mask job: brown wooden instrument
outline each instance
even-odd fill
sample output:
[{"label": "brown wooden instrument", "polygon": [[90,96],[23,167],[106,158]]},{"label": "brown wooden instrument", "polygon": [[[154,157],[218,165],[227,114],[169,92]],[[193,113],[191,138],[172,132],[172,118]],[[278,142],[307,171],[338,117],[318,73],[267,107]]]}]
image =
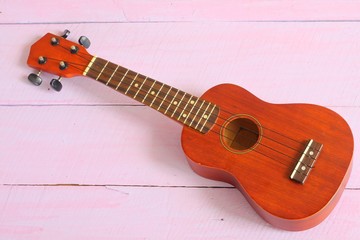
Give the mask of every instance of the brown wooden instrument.
[{"label": "brown wooden instrument", "polygon": [[[208,178],[227,182],[237,187],[257,212],[266,220],[274,226],[288,230],[304,230],[315,226],[327,217],[338,201],[350,176],[353,148],[353,137],[348,124],[336,113],[324,107],[308,104],[273,104],[262,101],[241,87],[230,84],[224,84],[213,87],[199,98],[101,58],[89,54],[82,45],[69,41],[63,37],[48,33],[32,46],[29,54],[28,65],[40,71],[45,71],[64,77],[83,75],[94,79],[154,109],[168,117],[184,125],[182,136],[182,146],[191,166],[196,173]],[[39,75],[32,74],[28,79],[37,85],[41,83]],[[57,80],[51,83],[56,90],[61,90],[61,83]]]}]

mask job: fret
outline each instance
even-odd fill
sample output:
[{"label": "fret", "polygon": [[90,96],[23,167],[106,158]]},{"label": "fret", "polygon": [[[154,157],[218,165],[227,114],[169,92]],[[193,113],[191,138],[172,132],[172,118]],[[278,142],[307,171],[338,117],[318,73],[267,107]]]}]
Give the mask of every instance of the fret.
[{"label": "fret", "polygon": [[129,71],[129,69],[127,69],[127,70],[121,79],[118,83],[117,88],[116,86],[115,90],[118,90],[119,87],[122,82],[126,76]]},{"label": "fret", "polygon": [[187,113],[185,116],[183,116],[184,112],[186,109],[190,101],[192,101],[193,96],[191,96],[189,100],[187,102],[185,106],[177,119],[178,121],[182,116],[185,117],[188,115]]},{"label": "fret", "polygon": [[[106,83],[110,84],[109,80],[109,78],[111,82],[110,76],[114,73],[115,76],[115,74],[114,69],[119,65],[114,64],[110,62],[107,62],[103,61],[99,62],[97,61],[98,68],[101,69],[103,68],[103,73],[102,71],[101,75],[97,75],[98,79],[98,81],[104,83],[106,86]],[[118,75],[118,72],[116,72],[116,75]]]},{"label": "fret", "polygon": [[98,80],[100,76],[108,64],[109,62],[108,60],[105,65],[103,67],[95,80]]},{"label": "fret", "polygon": [[[188,114],[187,109],[185,107],[188,103],[190,98],[193,97],[193,96],[189,94],[182,91],[179,92],[183,95],[183,96],[178,105],[178,107],[179,108],[175,109],[175,112],[172,118],[173,118],[183,123],[182,121],[185,119]],[[181,120],[178,120],[179,119]]]},{"label": "fret", "polygon": [[210,102],[201,99],[155,80],[100,58],[93,57],[83,74],[92,78],[126,95],[135,99],[173,119],[204,134],[208,132],[214,124],[218,116],[219,108]]},{"label": "fret", "polygon": [[133,79],[125,92],[126,95],[127,93],[131,87],[133,83],[136,79],[139,73],[137,73]]},{"label": "fret", "polygon": [[133,97],[137,89],[134,89],[133,87],[133,83],[134,85],[136,80],[137,81],[140,77],[141,76],[137,73],[130,70],[129,71],[126,76],[123,80],[118,89],[119,89],[120,92],[130,97]]},{"label": "fret", "polygon": [[153,99],[150,105],[148,106],[152,107],[153,102],[154,104],[155,98],[156,100],[158,96],[162,89],[164,85],[162,82],[162,85],[159,90],[158,90],[156,95]]},{"label": "fret", "polygon": [[[154,81],[153,79],[146,77],[142,75],[141,76],[143,77],[139,78],[138,76],[138,82],[136,82],[140,85],[138,90],[137,95],[135,99],[140,102],[142,103],[142,99],[143,100],[150,89],[151,86]],[[147,104],[145,101],[144,104]]]},{"label": "fret", "polygon": [[119,67],[119,65],[117,65],[117,67],[115,69],[106,83],[107,87],[109,83],[118,69]]},{"label": "fret", "polygon": [[177,94],[178,94],[179,90],[177,90],[176,93],[173,98],[172,101],[171,100],[167,108],[166,107],[166,111],[163,113],[166,114],[170,107],[170,105],[171,107],[173,103],[175,98],[176,98]]},{"label": "fret", "polygon": [[[155,109],[155,107],[154,102],[155,104],[157,99],[156,96],[158,96],[161,92],[162,91],[158,91],[163,87],[164,84],[156,81],[154,80],[150,80],[154,83],[148,89],[146,98],[143,99],[145,104]],[[154,108],[153,106],[154,104]]]},{"label": "fret", "polygon": [[205,116],[207,115],[204,115],[205,119],[205,121],[202,126],[200,130],[201,133],[203,130],[203,129],[211,116],[213,112],[216,107],[215,103],[214,105],[213,103],[213,107],[209,114],[208,114],[206,118]]},{"label": "fret", "polygon": [[158,108],[157,107],[158,112],[160,108],[165,101],[169,93],[172,89],[172,87],[170,87],[166,94],[165,95],[165,96],[161,102]]},{"label": "fret", "polygon": [[200,123],[203,118],[204,120],[204,117],[207,118],[206,112],[209,107],[211,104],[212,103],[208,103],[208,105],[201,115],[201,116],[195,127],[196,130],[197,128]]},{"label": "fret", "polygon": [[151,86],[147,92],[145,96],[142,101],[143,104],[144,102],[150,92],[151,96],[152,95],[156,94],[152,91],[151,91],[156,81],[154,80]]},{"label": "fret", "polygon": [[[160,90],[161,87],[161,91],[159,91],[158,92],[157,96],[152,100],[154,100],[151,107],[156,110],[162,113],[164,113],[166,109],[169,104],[169,99],[164,99],[166,95],[166,93],[170,90],[169,96],[171,95],[171,91],[170,88],[172,88],[168,85],[164,84],[158,82],[158,83],[156,87]],[[158,109],[160,110],[157,110]]]},{"label": "fret", "polygon": [[201,104],[196,113],[189,126],[191,126],[197,116],[197,115],[199,112],[202,106],[205,102],[204,99],[202,103],[203,104]]},{"label": "fret", "polygon": [[86,74],[88,76],[96,80],[101,80],[99,81],[103,82],[102,79],[101,75],[102,71],[104,71],[107,61],[104,60],[100,58],[96,58],[96,59],[93,58],[94,61],[92,63],[90,62],[88,66],[89,68]]},{"label": "fret", "polygon": [[[191,102],[189,103],[193,105],[190,111],[189,112],[189,113],[184,121],[184,125],[185,123],[187,126],[186,122],[189,117],[191,114],[193,110],[199,99],[198,97],[195,102],[193,100],[189,101]],[[189,124],[188,126],[190,126]]]},{"label": "fret", "polygon": [[148,77],[145,77],[145,78],[140,86],[137,91],[135,95],[134,94],[134,98],[135,100],[139,92],[142,88]]},{"label": "fret", "polygon": [[185,97],[186,94],[185,91],[182,97],[178,103],[171,116],[171,119],[173,117],[176,111],[181,104],[184,97]]}]

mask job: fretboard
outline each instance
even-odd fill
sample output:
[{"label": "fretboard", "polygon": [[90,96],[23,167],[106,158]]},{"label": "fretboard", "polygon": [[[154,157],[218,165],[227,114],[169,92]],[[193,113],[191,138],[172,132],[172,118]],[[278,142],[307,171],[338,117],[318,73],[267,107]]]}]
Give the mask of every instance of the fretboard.
[{"label": "fretboard", "polygon": [[94,57],[83,74],[96,80],[144,104],[173,119],[202,133],[207,133],[214,124],[219,113],[219,109],[215,104],[179,90],[170,86],[110,62],[100,58]]}]

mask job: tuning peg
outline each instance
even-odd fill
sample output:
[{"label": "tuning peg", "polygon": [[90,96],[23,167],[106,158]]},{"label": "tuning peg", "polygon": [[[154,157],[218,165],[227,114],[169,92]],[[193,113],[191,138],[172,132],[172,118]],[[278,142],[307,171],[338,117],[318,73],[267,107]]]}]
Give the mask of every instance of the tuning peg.
[{"label": "tuning peg", "polygon": [[69,35],[70,33],[71,32],[67,29],[65,29],[62,36],[61,37],[66,39]]},{"label": "tuning peg", "polygon": [[38,86],[42,83],[42,80],[40,76],[41,72],[40,70],[37,74],[33,73],[29,74],[28,76],[28,80],[35,85]]},{"label": "tuning peg", "polygon": [[52,79],[50,83],[51,86],[54,90],[58,92],[61,91],[62,88],[61,77],[57,78],[59,79]]},{"label": "tuning peg", "polygon": [[84,46],[85,48],[89,48],[91,43],[90,44],[90,40],[85,36],[81,36],[78,41],[80,45]]}]

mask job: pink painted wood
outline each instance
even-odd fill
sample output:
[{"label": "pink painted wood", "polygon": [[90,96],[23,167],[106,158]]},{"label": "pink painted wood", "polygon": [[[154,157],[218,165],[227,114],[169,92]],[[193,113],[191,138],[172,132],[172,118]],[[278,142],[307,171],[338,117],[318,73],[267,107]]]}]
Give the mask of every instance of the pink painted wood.
[{"label": "pink painted wood", "polygon": [[[1,130],[1,137],[4,141],[0,146],[0,157],[1,161],[0,176],[0,182],[8,184],[14,183],[19,184],[55,184],[59,183],[74,184],[123,184],[127,185],[208,186],[228,186],[222,182],[209,181],[199,177],[192,172],[187,164],[184,154],[181,149],[180,141],[181,127],[176,123],[169,120],[155,111],[146,107],[92,106],[21,106],[17,107],[1,106],[0,126],[9,126]],[[348,120],[355,136],[360,130],[359,122],[360,116],[360,109],[353,107],[332,107]],[[349,181],[348,187],[356,187],[360,185],[360,178],[352,176]],[[360,171],[360,164],[355,160],[352,168],[354,172]],[[355,158],[359,152],[355,149]]]},{"label": "pink painted wood", "polygon": [[[117,239],[121,238],[174,239],[194,238],[205,239],[290,239],[357,239],[360,227],[359,209],[360,165],[357,160],[360,155],[358,148],[360,127],[359,69],[360,61],[358,2],[354,1],[345,4],[341,1],[284,2],[272,1],[226,1],[121,1],[66,1],[61,3],[48,1],[28,2],[9,1],[0,3],[0,27],[3,33],[0,42],[2,74],[0,88],[0,239]],[[34,87],[25,79],[31,70],[25,65],[29,45],[46,32],[60,33],[65,27],[72,31],[70,38],[75,39],[81,35],[87,35],[92,41],[91,52],[194,94],[199,95],[213,85],[229,82],[243,86],[264,100],[272,102],[309,102],[327,106],[343,115],[353,129],[355,144],[353,173],[339,204],[327,220],[314,229],[298,233],[289,233],[272,228],[259,218],[236,189],[210,187],[228,187],[229,185],[201,178],[193,173],[188,166],[180,146],[181,127],[156,113],[93,81],[80,77],[63,81],[64,88],[59,94],[49,89],[48,81],[54,76],[43,74],[44,82],[40,87]]]},{"label": "pink painted wood", "polygon": [[[134,100],[118,94],[111,89],[100,87],[96,82],[78,78],[64,81],[64,91],[55,95],[47,90],[49,86],[45,84],[37,89],[26,87],[19,81],[25,81],[29,70],[25,65],[30,45],[47,32],[61,33],[64,28],[71,28],[74,32],[68,37],[76,41],[78,36],[86,33],[93,43],[89,52],[113,61],[181,89],[199,95],[212,86],[225,82],[231,82],[240,85],[271,102],[308,102],[330,106],[349,106],[360,104],[360,99],[357,94],[360,86],[357,76],[352,70],[360,67],[359,55],[360,45],[355,43],[360,37],[360,33],[354,30],[354,23],[291,23],[202,23],[114,24],[59,25],[6,25],[1,27],[9,38],[1,38],[0,43],[3,48],[0,63],[11,72],[14,80],[2,87],[3,92],[0,96],[0,101],[9,104],[42,104],[51,102],[53,104],[116,104],[120,103],[135,104]],[[24,44],[16,47],[21,49],[15,52],[8,39],[20,39]],[[275,86],[278,94],[269,94]],[[43,79],[50,79],[54,76],[45,74]],[[338,96],[340,91],[342,97],[328,97]],[[293,39],[302,39],[300,42]]]},{"label": "pink painted wood", "polygon": [[60,2],[52,1],[42,1],[35,4],[26,5],[20,0],[12,0],[12,1],[2,5],[2,13],[0,17],[0,22],[5,23],[41,23],[56,22],[64,23],[83,22],[87,23],[96,22],[162,22],[166,21],[175,22],[187,22],[242,21],[310,21],[319,20],[323,21],[342,20],[352,21],[359,20],[359,16],[358,12],[359,4],[357,1],[347,1],[346,4],[340,0],[331,1],[331,4],[324,4],[323,0],[309,1],[297,1],[293,0],[277,2],[244,0],[244,1],[229,0],[227,1],[213,0],[187,1],[177,0],[173,1],[139,0],[135,2],[130,0],[118,1],[104,0],[99,3],[95,1],[77,0],[79,1],[64,0]]},{"label": "pink painted wood", "polygon": [[358,215],[360,208],[358,203],[359,197],[359,191],[345,191],[343,197],[334,211],[322,224],[315,228],[301,232],[290,232],[274,229],[255,214],[242,195],[235,189],[131,187],[75,187],[71,186],[45,187],[26,187],[4,186],[0,189],[0,208],[2,209],[0,231],[1,239],[35,239],[39,240],[58,239],[67,239],[71,240],[84,239],[96,240],[101,239],[293,239],[297,240],[310,239],[317,239],[338,240],[340,235],[344,239],[358,239],[357,227],[360,223]]}]

